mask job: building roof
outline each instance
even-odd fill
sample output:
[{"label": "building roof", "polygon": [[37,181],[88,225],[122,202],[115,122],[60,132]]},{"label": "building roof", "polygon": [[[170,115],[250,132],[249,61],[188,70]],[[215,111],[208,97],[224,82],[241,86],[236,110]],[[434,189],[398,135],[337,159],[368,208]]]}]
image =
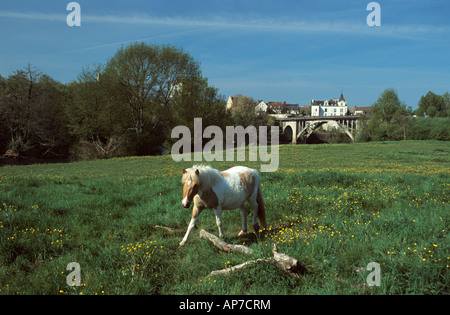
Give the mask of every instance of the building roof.
[{"label": "building roof", "polygon": [[311,100],[311,105],[315,105],[324,106],[325,102],[327,101],[328,102],[328,106],[338,106],[338,102],[344,101],[342,102],[345,102],[346,101],[343,95],[343,91],[341,89],[341,94],[339,99],[338,100],[336,99],[325,100],[325,101]]},{"label": "building roof", "polygon": [[[326,101],[322,101],[312,100],[311,103],[311,105],[317,105],[324,106],[324,105]],[[328,106],[336,106],[338,105],[338,101],[335,100],[337,99],[332,99],[328,100]]]},{"label": "building roof", "polygon": [[270,107],[268,108],[279,109],[298,109],[299,105],[297,104],[288,104],[284,101],[285,102],[271,102],[265,103]]},{"label": "building roof", "polygon": [[355,113],[356,111],[371,112],[372,108],[371,106],[362,107],[352,106],[354,107],[349,107],[349,111],[352,113]]}]

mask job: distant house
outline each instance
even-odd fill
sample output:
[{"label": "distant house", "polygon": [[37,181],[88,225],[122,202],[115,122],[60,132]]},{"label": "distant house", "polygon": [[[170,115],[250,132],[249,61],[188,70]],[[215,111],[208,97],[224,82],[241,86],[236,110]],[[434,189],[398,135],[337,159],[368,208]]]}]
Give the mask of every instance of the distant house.
[{"label": "distant house", "polygon": [[349,112],[353,115],[370,115],[371,113],[372,107],[362,107],[352,106],[354,107],[349,107]]},{"label": "distant house", "polygon": [[311,116],[343,116],[348,114],[348,108],[347,101],[344,97],[342,91],[339,99],[332,99],[323,101],[311,100]]},{"label": "distant house", "polygon": [[226,108],[227,110],[231,110],[231,109],[233,106],[233,98],[234,100],[233,96],[229,96],[226,104]]},{"label": "distant house", "polygon": [[287,104],[285,100],[284,102],[268,102],[267,105],[267,110],[265,111],[269,110],[274,113],[279,114],[298,114],[299,112],[299,105],[297,104]]},{"label": "distant house", "polygon": [[255,107],[255,112],[258,113],[267,112],[268,106],[263,100],[259,100],[258,99],[257,104]]}]

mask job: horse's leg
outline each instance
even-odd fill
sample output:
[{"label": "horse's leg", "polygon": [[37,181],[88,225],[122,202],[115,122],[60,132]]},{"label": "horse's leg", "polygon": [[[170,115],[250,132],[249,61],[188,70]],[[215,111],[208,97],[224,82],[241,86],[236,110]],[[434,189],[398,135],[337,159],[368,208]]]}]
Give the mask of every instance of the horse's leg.
[{"label": "horse's leg", "polygon": [[247,232],[247,212],[244,204],[239,208],[242,219],[242,229],[239,233],[238,236],[242,236],[246,234]]},{"label": "horse's leg", "polygon": [[255,232],[258,232],[260,228],[257,220],[258,212],[258,204],[256,200],[256,196],[255,198],[249,198],[249,200],[248,200],[251,205],[253,209],[253,218],[252,225]]},{"label": "horse's leg", "polygon": [[219,232],[219,236],[220,238],[224,238],[225,236],[223,232],[222,225],[222,210],[220,206],[218,206],[216,210],[215,208],[214,211],[216,218],[216,222]]},{"label": "horse's leg", "polygon": [[183,239],[179,244],[179,246],[184,246],[188,240],[191,233],[195,225],[198,220],[200,214],[203,209],[203,208],[196,204],[194,198],[194,204],[192,212],[192,217],[190,222],[186,233]]}]

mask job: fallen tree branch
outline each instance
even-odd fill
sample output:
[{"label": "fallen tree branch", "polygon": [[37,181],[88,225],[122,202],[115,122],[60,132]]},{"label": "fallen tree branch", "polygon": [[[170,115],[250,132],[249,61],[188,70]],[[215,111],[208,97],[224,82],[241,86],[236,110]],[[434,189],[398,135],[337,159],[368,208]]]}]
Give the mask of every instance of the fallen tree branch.
[{"label": "fallen tree branch", "polygon": [[299,261],[294,258],[287,255],[279,252],[277,247],[274,243],[272,252],[274,256],[274,259],[276,263],[279,267],[290,275],[292,276],[299,273],[301,274],[305,273],[306,269],[305,267],[301,265]]},{"label": "fallen tree branch", "polygon": [[249,261],[246,262],[239,265],[224,269],[220,270],[212,271],[209,276],[220,275],[218,274],[223,274],[227,275],[236,270],[240,270],[250,265],[260,262],[272,261],[273,259],[271,258],[267,258],[269,259],[260,259]]},{"label": "fallen tree branch", "polygon": [[[273,258],[260,259],[248,261],[239,265],[233,267],[220,270],[212,271],[210,276],[221,274],[227,275],[236,270],[241,270],[247,267],[247,266],[262,262],[269,262],[274,263],[290,276],[294,276],[298,274],[303,274],[306,270],[306,268],[302,266],[298,260],[285,254],[280,252],[275,243],[273,246],[272,252],[274,256]],[[253,250],[245,246],[241,245],[236,245],[228,244],[218,238],[214,235],[205,231],[206,230],[200,230],[200,238],[209,240],[218,248],[223,251],[228,252],[238,252],[250,255],[253,253]]]},{"label": "fallen tree branch", "polygon": [[152,227],[157,228],[163,229],[170,232],[180,231],[179,229],[168,227],[156,225]]},{"label": "fallen tree branch", "polygon": [[241,245],[237,245],[229,244],[221,240],[213,234],[209,233],[203,229],[200,232],[200,238],[209,240],[218,248],[223,251],[228,252],[237,252],[249,255],[253,254],[253,250],[245,246]]}]

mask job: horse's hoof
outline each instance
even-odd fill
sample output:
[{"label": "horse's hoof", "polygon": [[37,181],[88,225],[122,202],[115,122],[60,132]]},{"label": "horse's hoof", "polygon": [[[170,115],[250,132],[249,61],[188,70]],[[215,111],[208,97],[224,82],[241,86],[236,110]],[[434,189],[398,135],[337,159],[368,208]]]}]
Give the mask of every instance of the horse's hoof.
[{"label": "horse's hoof", "polygon": [[245,231],[241,230],[238,235],[238,237],[241,237],[246,235],[247,233],[247,231]]},{"label": "horse's hoof", "polygon": [[185,245],[187,243],[185,241],[181,241],[179,244],[179,247],[181,247]]}]

